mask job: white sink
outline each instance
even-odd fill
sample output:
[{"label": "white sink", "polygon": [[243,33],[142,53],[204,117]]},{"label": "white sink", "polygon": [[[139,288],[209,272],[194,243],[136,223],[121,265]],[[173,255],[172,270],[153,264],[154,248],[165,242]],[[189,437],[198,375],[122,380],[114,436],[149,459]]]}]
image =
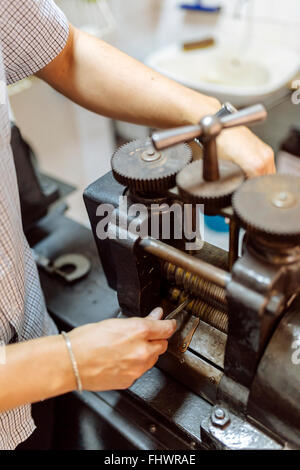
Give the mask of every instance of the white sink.
[{"label": "white sink", "polygon": [[218,41],[213,47],[189,51],[183,51],[179,45],[172,45],[151,54],[146,61],[147,65],[167,76],[189,87],[206,94],[216,96],[221,102],[230,101],[237,106],[245,106],[258,101],[267,102],[277,99],[287,93],[287,84],[300,71],[300,54],[292,49],[275,44],[252,39],[246,47],[239,47],[238,38],[224,41]]}]

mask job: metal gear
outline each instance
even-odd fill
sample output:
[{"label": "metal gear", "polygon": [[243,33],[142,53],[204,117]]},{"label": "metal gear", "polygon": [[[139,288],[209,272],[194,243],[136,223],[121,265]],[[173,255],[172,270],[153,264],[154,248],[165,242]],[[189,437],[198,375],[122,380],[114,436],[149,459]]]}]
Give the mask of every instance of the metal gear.
[{"label": "metal gear", "polygon": [[177,175],[176,182],[182,197],[187,202],[204,204],[206,212],[212,212],[230,205],[232,195],[244,181],[245,175],[239,166],[229,161],[223,160],[219,160],[219,170],[220,178],[215,181],[205,181],[203,177],[203,160],[198,160],[191,163],[187,166]]},{"label": "metal gear", "polygon": [[252,179],[245,182],[233,196],[233,206],[234,212],[240,223],[245,229],[265,238],[281,242],[300,242],[300,178],[292,175],[269,175]]},{"label": "metal gear", "polygon": [[116,180],[123,185],[128,187],[134,191],[145,194],[153,193],[155,194],[160,193],[174,186],[175,186],[176,174],[186,166],[192,159],[192,153],[190,147],[184,143],[162,151],[156,151],[153,147],[149,139],[145,140],[136,140],[128,143],[120,147],[113,155],[111,161],[112,171]]}]

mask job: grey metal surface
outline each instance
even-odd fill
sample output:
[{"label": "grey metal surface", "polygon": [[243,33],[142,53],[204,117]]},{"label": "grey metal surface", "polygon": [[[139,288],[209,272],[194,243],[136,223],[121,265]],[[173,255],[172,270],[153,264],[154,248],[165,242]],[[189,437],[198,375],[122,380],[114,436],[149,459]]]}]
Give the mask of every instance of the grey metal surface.
[{"label": "grey metal surface", "polygon": [[296,299],[286,316],[282,319],[271,340],[261,361],[251,389],[248,411],[251,415],[268,428],[279,435],[284,439],[289,436],[292,443],[300,449],[300,361],[297,360],[296,349],[300,349],[300,299]]}]

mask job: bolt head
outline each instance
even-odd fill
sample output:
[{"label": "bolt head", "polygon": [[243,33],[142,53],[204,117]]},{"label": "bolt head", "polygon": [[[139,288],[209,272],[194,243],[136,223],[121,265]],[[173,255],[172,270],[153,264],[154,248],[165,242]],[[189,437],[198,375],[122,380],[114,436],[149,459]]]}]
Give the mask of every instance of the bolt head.
[{"label": "bolt head", "polygon": [[288,191],[280,191],[272,195],[271,199],[272,205],[273,205],[278,208],[285,209],[287,209],[294,206],[297,202],[297,197],[296,199],[295,195]]},{"label": "bolt head", "polygon": [[223,419],[225,416],[225,411],[221,408],[217,408],[214,410],[214,414],[217,419]]},{"label": "bolt head", "polygon": [[161,157],[161,153],[157,152],[151,148],[144,151],[141,156],[141,159],[146,162],[153,162],[159,160]]},{"label": "bolt head", "polygon": [[222,429],[224,429],[230,422],[230,417],[228,412],[224,407],[216,406],[212,409],[211,417],[211,421],[213,425]]},{"label": "bolt head", "polygon": [[157,428],[155,424],[151,424],[149,428],[150,433],[154,434],[157,430]]}]

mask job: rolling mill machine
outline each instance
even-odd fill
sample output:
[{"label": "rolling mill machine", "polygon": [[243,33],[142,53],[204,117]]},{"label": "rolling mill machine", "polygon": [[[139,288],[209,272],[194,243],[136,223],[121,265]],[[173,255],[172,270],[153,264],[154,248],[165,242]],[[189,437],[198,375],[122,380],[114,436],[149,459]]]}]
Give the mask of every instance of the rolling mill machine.
[{"label": "rolling mill machine", "polygon": [[[300,289],[300,179],[291,175],[272,175],[246,180],[243,172],[236,164],[218,157],[216,139],[220,133],[231,127],[250,124],[265,119],[266,111],[261,104],[239,111],[234,111],[226,104],[216,115],[204,117],[198,125],[187,126],[153,133],[151,138],[128,143],[117,150],[111,160],[112,171],[86,188],[84,198],[100,257],[109,285],[117,291],[121,314],[127,316],[145,316],[156,306],[163,306],[166,318],[176,318],[178,327],[170,342],[168,352],[159,360],[158,367],[177,379],[211,405],[211,417],[198,423],[203,447],[225,449],[246,446],[251,441],[254,448],[300,448],[300,302],[297,296]],[[229,252],[225,251],[200,240],[196,228],[198,207],[207,215],[223,215],[229,222]],[[174,233],[180,217],[189,220],[190,232],[179,237]],[[171,209],[175,203],[184,210],[186,206],[193,208],[187,217]],[[163,237],[163,219],[170,221],[169,237]],[[159,221],[157,233],[153,236],[154,220]],[[149,227],[146,236],[142,236],[142,227]],[[125,197],[126,204],[120,204],[120,198]],[[201,147],[203,158],[197,158]],[[102,226],[106,236],[99,234]]]}]

